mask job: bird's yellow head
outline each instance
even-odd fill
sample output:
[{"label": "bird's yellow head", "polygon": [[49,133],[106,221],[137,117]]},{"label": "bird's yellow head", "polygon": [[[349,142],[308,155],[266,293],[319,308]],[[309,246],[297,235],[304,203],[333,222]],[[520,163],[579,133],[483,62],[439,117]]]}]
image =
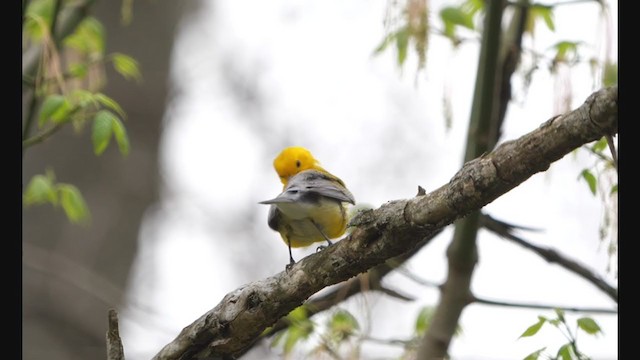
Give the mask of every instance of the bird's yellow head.
[{"label": "bird's yellow head", "polygon": [[284,149],[274,160],[273,165],[283,185],[286,185],[290,177],[304,170],[312,169],[325,171],[319,164],[318,160],[314,158],[310,151],[303,147],[297,146],[292,146]]}]

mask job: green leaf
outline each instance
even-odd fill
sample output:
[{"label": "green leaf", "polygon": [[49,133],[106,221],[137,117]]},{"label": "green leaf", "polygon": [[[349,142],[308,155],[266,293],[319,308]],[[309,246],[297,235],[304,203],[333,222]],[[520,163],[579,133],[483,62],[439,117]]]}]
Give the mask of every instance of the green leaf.
[{"label": "green leaf", "polygon": [[530,7],[530,15],[534,21],[540,18],[544,21],[548,29],[555,32],[555,26],[553,16],[553,11],[552,7],[540,4],[536,4]]},{"label": "green leaf", "polygon": [[618,192],[618,184],[614,184],[611,188],[610,193],[610,195],[614,195],[613,194]]},{"label": "green leaf", "polygon": [[105,33],[104,28],[100,22],[100,21],[93,17],[88,16],[78,25],[73,33],[64,39],[64,44],[82,53],[89,54],[103,54],[105,47]]},{"label": "green leaf", "polygon": [[525,337],[529,337],[535,335],[541,328],[547,320],[547,319],[541,316],[538,316],[539,319],[538,322],[528,327],[519,338]]},{"label": "green leaf", "polygon": [[596,194],[597,180],[593,174],[587,169],[584,169],[581,173],[582,178],[586,181],[592,194],[594,195]]},{"label": "green leaf", "polygon": [[525,360],[537,360],[541,354],[546,348],[547,347],[544,347],[528,355],[523,359]]},{"label": "green leaf", "polygon": [[[285,336],[283,349],[285,354],[290,354],[296,344],[301,341],[306,340],[313,331],[313,326],[304,326],[300,325],[291,327],[287,330],[287,334]],[[310,320],[304,323],[310,325],[311,325]]]},{"label": "green leaf", "polygon": [[457,40],[455,30],[455,25],[449,22],[444,22],[444,27],[443,34],[452,41],[453,45],[454,43],[455,45]]},{"label": "green leaf", "polygon": [[578,46],[583,42],[561,41],[551,46],[556,50],[555,61],[568,61],[570,55],[576,57],[578,50]]},{"label": "green leaf", "polygon": [[123,76],[127,80],[133,79],[137,81],[141,81],[142,77],[139,68],[138,62],[131,57],[120,53],[114,53],[112,56],[114,67],[115,70]]},{"label": "green leaf", "polygon": [[618,67],[617,63],[613,63],[607,62],[604,67],[603,72],[603,86],[607,87],[610,86],[614,85],[618,83]]},{"label": "green leaf", "polygon": [[129,141],[126,130],[123,124],[119,119],[114,117],[112,120],[112,130],[120,151],[122,155],[126,156],[129,153],[130,147]]},{"label": "green leaf", "polygon": [[33,0],[29,2],[25,15],[25,21],[23,34],[27,35],[30,38],[35,41],[39,41],[43,38],[44,34],[49,32],[53,12],[54,4],[53,0]]},{"label": "green leaf", "polygon": [[395,33],[391,33],[386,36],[385,37],[379,45],[375,48],[374,53],[374,54],[378,54],[385,50],[388,45],[393,41],[395,37]]},{"label": "green leaf", "polygon": [[420,337],[425,333],[429,326],[431,322],[433,315],[433,308],[424,306],[420,311],[416,319],[415,326],[415,334]]},{"label": "green leaf", "polygon": [[461,6],[462,11],[470,16],[472,16],[476,14],[476,13],[484,8],[484,1],[482,0],[466,0]]},{"label": "green leaf", "polygon": [[101,155],[105,151],[109,144],[111,137],[113,129],[113,122],[115,117],[112,113],[107,110],[102,110],[97,113],[94,119],[93,125],[92,138],[94,149],[94,153],[97,155]]},{"label": "green leaf", "polygon": [[96,93],[95,95],[95,99],[104,106],[114,111],[122,118],[126,118],[126,114],[117,102],[103,93]]},{"label": "green leaf", "polygon": [[31,179],[26,188],[23,196],[23,200],[26,206],[37,204],[50,203],[56,206],[57,202],[57,194],[55,190],[52,178],[44,175],[34,175]]},{"label": "green leaf", "polygon": [[597,334],[601,332],[601,328],[600,327],[592,318],[588,317],[582,317],[577,320],[577,324],[579,327],[581,329],[588,333],[588,334],[593,335]]},{"label": "green leaf", "polygon": [[75,186],[68,184],[59,184],[57,189],[59,194],[61,204],[69,220],[74,223],[86,223],[89,219],[89,213],[88,208],[79,190]]},{"label": "green leaf", "polygon": [[402,65],[406,59],[407,54],[410,31],[408,26],[406,26],[401,29],[395,34],[397,52],[397,57],[398,65]]},{"label": "green leaf", "polygon": [[307,320],[308,319],[307,310],[305,306],[304,305],[298,307],[293,310],[287,315],[287,319],[292,322],[299,321]]},{"label": "green leaf", "polygon": [[57,94],[54,94],[47,96],[42,105],[40,110],[40,114],[38,124],[40,128],[45,125],[48,119],[52,117],[55,113],[62,109],[66,101],[67,101],[64,96]]},{"label": "green leaf", "polygon": [[78,104],[78,106],[83,108],[92,105],[98,108],[100,104],[94,93],[84,89],[78,89],[73,91],[70,97],[73,99],[74,103]]},{"label": "green leaf", "polygon": [[88,66],[85,64],[80,63],[76,63],[74,64],[70,64],[69,67],[69,72],[74,78],[78,78],[80,79],[85,78],[88,72]]},{"label": "green leaf", "polygon": [[473,18],[471,14],[462,10],[460,7],[444,7],[440,12],[440,16],[442,20],[445,24],[458,25],[473,30],[474,28]]},{"label": "green leaf", "polygon": [[314,325],[308,318],[306,307],[303,305],[291,311],[286,317],[290,324],[282,338],[284,339],[284,343],[283,347],[285,354],[290,353],[294,346],[299,342],[308,338],[313,333]]},{"label": "green leaf", "polygon": [[554,319],[552,319],[548,321],[549,323],[550,324],[556,327],[557,327],[563,322],[560,319],[556,318]]},{"label": "green leaf", "polygon": [[572,354],[573,354],[572,348],[570,343],[567,343],[559,348],[556,358],[559,358],[563,360],[572,360],[573,358]]},{"label": "green leaf", "polygon": [[600,152],[606,148],[608,147],[606,137],[603,136],[602,138],[592,145],[591,150],[595,152]]},{"label": "green leaf", "polygon": [[72,114],[75,110],[73,105],[66,99],[58,109],[51,115],[51,119],[52,119],[54,123],[58,124],[67,122],[72,119]]},{"label": "green leaf", "polygon": [[343,310],[339,310],[328,320],[328,326],[329,330],[334,337],[339,341],[343,340],[349,337],[359,329],[359,325],[355,317],[348,312]]}]

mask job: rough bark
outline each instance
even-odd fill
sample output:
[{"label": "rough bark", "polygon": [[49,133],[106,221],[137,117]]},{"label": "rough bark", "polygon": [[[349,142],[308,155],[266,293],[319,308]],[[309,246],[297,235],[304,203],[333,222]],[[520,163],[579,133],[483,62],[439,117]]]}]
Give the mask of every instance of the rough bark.
[{"label": "rough bark", "polygon": [[162,349],[153,359],[195,359],[234,358],[254,342],[261,332],[301,304],[312,295],[323,288],[349,279],[396,256],[411,250],[435,232],[470,213],[483,207],[537,173],[547,170],[551,164],[581,145],[600,139],[603,135],[617,135],[618,114],[617,109],[618,87],[614,86],[594,93],[578,109],[544,122],[539,128],[517,139],[504,143],[491,152],[469,162],[445,185],[428,194],[409,199],[390,201],[378,208],[359,213],[352,222],[353,229],[348,237],[319,253],[313,254],[299,261],[287,273],[282,272],[268,278],[247,284],[227,294],[219,304],[182,330],[176,339]]}]

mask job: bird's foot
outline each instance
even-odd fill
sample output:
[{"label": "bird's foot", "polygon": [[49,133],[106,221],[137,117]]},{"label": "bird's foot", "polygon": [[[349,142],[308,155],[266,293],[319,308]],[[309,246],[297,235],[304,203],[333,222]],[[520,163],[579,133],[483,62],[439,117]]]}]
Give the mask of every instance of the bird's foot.
[{"label": "bird's foot", "polygon": [[285,266],[285,272],[288,273],[291,269],[295,263],[296,262],[292,260],[290,263]]}]

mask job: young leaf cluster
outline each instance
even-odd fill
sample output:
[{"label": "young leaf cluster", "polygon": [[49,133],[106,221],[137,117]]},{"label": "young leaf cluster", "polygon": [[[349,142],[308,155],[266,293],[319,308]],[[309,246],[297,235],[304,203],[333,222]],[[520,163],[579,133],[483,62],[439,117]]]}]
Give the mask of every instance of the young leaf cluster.
[{"label": "young leaf cluster", "polygon": [[23,196],[24,205],[29,206],[43,204],[50,204],[55,207],[61,206],[70,222],[76,223],[87,224],[90,220],[90,215],[86,204],[79,190],[73,185],[65,183],[56,183],[54,174],[52,170],[48,170],[44,175],[40,174],[33,176],[27,186]]},{"label": "young leaf cluster", "polygon": [[576,320],[576,329],[572,330],[567,321],[564,312],[559,309],[555,309],[555,318],[549,318],[542,316],[538,316],[538,321],[527,328],[519,338],[531,337],[537,334],[545,324],[550,324],[561,332],[568,341],[559,348],[555,355],[552,356],[545,353],[546,347],[537,350],[526,356],[523,360],[537,360],[544,356],[548,359],[559,360],[585,360],[590,358],[578,350],[577,341],[578,330],[582,330],[585,334],[596,336],[603,332],[595,320],[589,317],[581,317]]},{"label": "young leaf cluster", "polygon": [[[24,152],[30,147],[41,143],[50,138],[63,127],[70,124],[78,133],[88,124],[92,125],[91,137],[94,155],[103,155],[113,138],[122,156],[126,156],[130,150],[130,143],[125,125],[126,113],[114,99],[100,91],[106,82],[105,65],[112,64],[114,70],[128,80],[143,81],[137,61],[131,57],[120,53],[106,54],[106,33],[100,21],[88,14],[87,8],[92,2],[79,3],[53,0],[30,0],[23,9],[23,94],[30,95],[31,101],[23,117],[22,147]],[[70,221],[78,222],[88,218],[89,211],[79,190],[73,185],[54,182],[52,170],[45,175],[36,175],[30,181],[24,193],[24,205],[48,203],[62,206]],[[75,11],[77,16],[71,16]]]}]

